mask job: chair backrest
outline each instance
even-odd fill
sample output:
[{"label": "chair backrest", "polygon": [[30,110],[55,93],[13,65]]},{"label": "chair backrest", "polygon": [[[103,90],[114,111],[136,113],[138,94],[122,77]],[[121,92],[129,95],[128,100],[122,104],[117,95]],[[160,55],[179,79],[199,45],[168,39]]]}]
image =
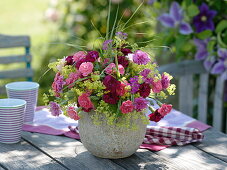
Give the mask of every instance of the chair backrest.
[{"label": "chair backrest", "polygon": [[[27,78],[28,81],[32,81],[33,74],[33,70],[31,68],[31,61],[32,57],[30,53],[30,45],[31,45],[29,36],[14,36],[4,35],[0,34],[0,49],[7,48],[12,48],[23,47],[26,49],[25,50],[24,54],[20,55],[1,56],[0,59],[0,64],[22,63],[26,63],[26,68],[6,70],[0,71],[0,79],[6,79],[23,78]],[[0,94],[5,92],[4,88],[0,88]]]},{"label": "chair backrest", "polygon": [[[193,114],[193,75],[197,74],[199,75],[198,104],[198,115],[197,119],[207,124],[207,117],[208,111],[207,113],[208,103],[208,92],[209,74],[204,67],[201,61],[190,60],[186,60],[181,62],[165,65],[160,67],[159,72],[167,72],[174,76],[179,77],[179,110],[187,115],[192,116]],[[215,92],[213,102],[214,100],[213,109],[213,120],[212,125],[216,130],[222,131],[224,127],[225,122],[226,126],[226,133],[227,131],[227,120],[224,122],[223,119],[225,117],[223,111],[223,107],[224,81],[219,77],[217,77],[215,85]]]}]

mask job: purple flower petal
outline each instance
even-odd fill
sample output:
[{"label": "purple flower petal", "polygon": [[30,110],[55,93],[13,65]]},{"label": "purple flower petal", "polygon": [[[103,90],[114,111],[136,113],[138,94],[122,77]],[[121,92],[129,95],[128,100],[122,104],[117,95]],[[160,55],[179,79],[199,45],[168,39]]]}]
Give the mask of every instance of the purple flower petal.
[{"label": "purple flower petal", "polygon": [[218,51],[218,56],[222,59],[220,60],[224,60],[227,59],[227,49],[221,48],[219,48]]},{"label": "purple flower petal", "polygon": [[195,39],[194,38],[194,43],[197,47],[198,45],[197,49],[203,48],[206,49],[206,42],[203,41],[205,40]]},{"label": "purple flower petal", "polygon": [[181,9],[179,4],[177,2],[173,2],[171,5],[170,10],[170,17],[171,15],[174,20],[179,22],[182,21],[183,17],[183,13],[182,9]]},{"label": "purple flower petal", "polygon": [[199,8],[201,12],[205,12],[209,10],[209,8],[207,4],[206,3],[202,3],[202,4]]},{"label": "purple flower petal", "polygon": [[203,49],[199,49],[195,55],[195,59],[200,60],[205,60],[203,59],[207,58],[208,54],[209,55],[207,51]]},{"label": "purple flower petal", "polygon": [[179,28],[179,32],[182,34],[187,35],[192,33],[193,31],[191,27],[188,23],[184,22],[181,22]]},{"label": "purple flower petal", "polygon": [[166,27],[171,27],[172,29],[175,25],[175,22],[173,18],[168,14],[164,13],[166,14],[162,14],[158,19],[162,24],[162,25]]},{"label": "purple flower petal", "polygon": [[[225,71],[221,74],[221,78],[224,80],[227,80],[227,70]],[[225,101],[227,101],[227,94],[225,94]]]},{"label": "purple flower petal", "polygon": [[212,74],[220,74],[224,72],[225,71],[225,67],[224,62],[220,61],[219,62],[215,64],[211,71]]},{"label": "purple flower petal", "polygon": [[210,71],[210,70],[215,62],[215,58],[216,57],[212,56],[208,58],[204,61],[204,63],[203,64],[206,70],[209,71]]}]

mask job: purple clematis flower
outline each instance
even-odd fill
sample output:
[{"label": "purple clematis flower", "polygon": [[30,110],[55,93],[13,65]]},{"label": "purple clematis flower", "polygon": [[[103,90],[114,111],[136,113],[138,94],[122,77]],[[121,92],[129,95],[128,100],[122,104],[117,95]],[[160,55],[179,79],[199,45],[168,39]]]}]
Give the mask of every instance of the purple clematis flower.
[{"label": "purple clematis flower", "polygon": [[207,47],[209,40],[209,39],[202,40],[198,39],[194,39],[194,44],[196,45],[197,49],[197,51],[195,55],[195,59],[198,60],[204,60],[204,67],[205,67],[207,71],[209,71],[215,62],[216,61],[214,56],[213,56],[208,52]]},{"label": "purple clematis flower", "polygon": [[180,7],[180,6],[177,2],[173,2],[171,5],[169,13],[165,13],[161,15],[158,19],[162,24],[163,26],[173,28],[179,27],[179,32],[182,34],[187,35],[192,33],[193,31],[190,25],[187,23],[183,21],[184,15],[183,16],[183,11]]},{"label": "purple clematis flower", "polygon": [[153,5],[153,3],[157,0],[148,0],[147,4],[149,5]]},{"label": "purple clematis flower", "polygon": [[217,13],[215,10],[209,10],[209,6],[208,8],[207,4],[203,3],[199,8],[200,9],[200,13],[196,16],[194,17],[193,22],[194,27],[195,25],[196,32],[201,32],[205,30],[209,30],[213,31],[214,30],[214,26],[213,19]]},{"label": "purple clematis flower", "polygon": [[227,80],[227,49],[219,48],[218,51],[219,60],[217,62],[213,67],[211,71],[212,74],[221,74],[221,77],[225,80]]}]

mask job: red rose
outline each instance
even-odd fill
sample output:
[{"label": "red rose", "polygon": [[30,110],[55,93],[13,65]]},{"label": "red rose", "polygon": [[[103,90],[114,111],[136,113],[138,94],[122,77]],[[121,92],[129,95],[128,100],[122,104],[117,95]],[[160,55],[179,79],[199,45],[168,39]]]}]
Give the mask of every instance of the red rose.
[{"label": "red rose", "polygon": [[121,112],[125,114],[128,113],[132,112],[134,108],[133,103],[132,101],[128,100],[124,102],[123,102],[121,106],[120,107]]},{"label": "red rose", "polygon": [[159,113],[158,108],[155,112],[148,115],[149,117],[150,122],[151,121],[158,122],[165,116],[163,116]]},{"label": "red rose", "polygon": [[112,104],[116,104],[119,100],[119,96],[118,98],[117,94],[109,92],[109,93],[103,95],[103,100],[107,103]]},{"label": "red rose", "polygon": [[140,84],[139,91],[140,95],[144,98],[148,97],[150,94],[151,89],[149,85],[150,84],[144,83],[142,84]]}]

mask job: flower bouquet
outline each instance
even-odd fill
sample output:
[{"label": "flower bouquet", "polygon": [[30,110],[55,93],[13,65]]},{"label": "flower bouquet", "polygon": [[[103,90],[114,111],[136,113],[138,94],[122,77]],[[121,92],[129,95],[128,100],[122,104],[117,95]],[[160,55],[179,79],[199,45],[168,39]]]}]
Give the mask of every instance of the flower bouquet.
[{"label": "flower bouquet", "polygon": [[[141,144],[145,135],[146,125],[151,121],[157,122],[171,111],[173,105],[163,104],[158,100],[164,99],[169,95],[174,95],[175,85],[170,83],[172,77],[167,73],[159,74],[158,67],[152,52],[148,47],[139,47],[138,45],[127,42],[127,34],[119,31],[113,36],[114,28],[111,33],[106,35],[100,48],[95,51],[79,51],[70,56],[67,56],[55,62],[49,64],[49,66],[56,74],[49,93],[44,95],[45,102],[50,106],[50,110],[55,117],[63,113],[63,114],[75,120],[79,120],[79,129],[81,141],[88,150],[94,155],[105,158],[121,158],[129,156],[135,152]],[[160,108],[155,110],[149,102],[153,102],[149,98],[156,100]],[[151,113],[147,117],[145,112],[151,109]]]}]

